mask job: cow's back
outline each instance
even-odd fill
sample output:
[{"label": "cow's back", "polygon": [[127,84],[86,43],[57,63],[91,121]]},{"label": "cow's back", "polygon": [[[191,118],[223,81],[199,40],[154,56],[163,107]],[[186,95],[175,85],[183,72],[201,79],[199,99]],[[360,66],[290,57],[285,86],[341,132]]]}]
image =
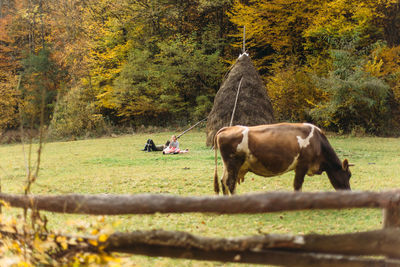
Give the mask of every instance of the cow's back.
[{"label": "cow's back", "polygon": [[[299,138],[302,140],[306,140],[309,135],[311,128],[303,125],[304,124],[291,124],[281,123],[283,124],[263,125],[249,128],[249,149],[252,153],[249,155],[250,169],[251,171],[264,176],[272,176],[289,171],[295,168],[298,163],[298,161],[303,159],[302,154],[302,149],[299,144]],[[317,145],[310,139],[309,149]]]}]

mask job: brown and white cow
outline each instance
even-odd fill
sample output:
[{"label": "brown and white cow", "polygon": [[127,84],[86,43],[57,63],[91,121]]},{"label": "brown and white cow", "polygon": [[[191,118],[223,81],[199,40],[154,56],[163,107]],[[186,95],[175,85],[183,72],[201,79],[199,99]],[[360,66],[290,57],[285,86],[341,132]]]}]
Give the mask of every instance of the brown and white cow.
[{"label": "brown and white cow", "polygon": [[221,182],[224,195],[235,194],[236,184],[244,181],[244,176],[249,171],[261,176],[270,177],[282,174],[293,170],[295,171],[294,190],[301,190],[305,175],[321,174],[324,170],[327,174],[331,183],[336,190],[345,189],[350,190],[349,180],[351,176],[347,159],[341,162],[324,134],[318,127],[308,123],[281,123],[277,124],[263,125],[251,127],[241,126],[225,127],[219,130],[215,136],[214,142],[215,150],[215,163],[214,190],[218,195],[219,187],[217,169],[217,153],[219,148],[223,160],[224,170],[223,176]]}]

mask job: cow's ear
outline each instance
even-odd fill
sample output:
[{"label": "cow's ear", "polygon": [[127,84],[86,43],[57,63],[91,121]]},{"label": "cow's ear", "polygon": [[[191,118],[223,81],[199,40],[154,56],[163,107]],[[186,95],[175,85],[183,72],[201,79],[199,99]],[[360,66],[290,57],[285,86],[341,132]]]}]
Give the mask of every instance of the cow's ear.
[{"label": "cow's ear", "polygon": [[344,159],[342,165],[343,170],[348,171],[349,169],[349,163],[347,159]]}]

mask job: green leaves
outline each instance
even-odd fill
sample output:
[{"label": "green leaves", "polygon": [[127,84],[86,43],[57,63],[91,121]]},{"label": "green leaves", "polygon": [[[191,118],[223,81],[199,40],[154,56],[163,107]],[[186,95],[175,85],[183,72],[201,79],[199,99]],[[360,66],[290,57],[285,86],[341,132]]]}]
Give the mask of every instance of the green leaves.
[{"label": "green leaves", "polygon": [[[156,124],[164,119],[173,118],[178,121],[186,121],[199,115],[193,115],[197,109],[197,98],[212,96],[218,90],[220,77],[222,76],[223,66],[217,51],[209,55],[193,38],[186,38],[181,35],[176,38],[158,42],[157,49],[158,53],[153,54],[147,49],[133,49],[130,53],[128,59],[114,85],[115,90],[112,95],[116,104],[116,110],[122,118],[134,120],[138,123],[144,122],[134,117],[137,115],[142,115]],[[210,109],[210,105],[206,107]]]},{"label": "green leaves", "polygon": [[334,130],[345,132],[349,132],[355,128],[361,128],[368,133],[377,134],[382,134],[387,126],[390,111],[387,104],[390,86],[380,79],[371,75],[360,67],[365,60],[351,51],[336,50],[331,53],[333,61],[333,69],[326,78],[319,78],[319,85],[330,95],[329,100],[315,108],[311,112],[312,117],[321,124]]},{"label": "green leaves", "polygon": [[58,67],[51,58],[50,50],[43,48],[37,54],[31,53],[22,61],[22,63],[24,70],[21,81],[21,96],[22,98],[21,113],[23,121],[20,123],[27,124],[31,127],[39,123],[39,119],[43,119],[43,122],[47,124],[49,121],[54,108],[54,104],[56,99],[57,91],[60,87],[60,82],[62,79],[62,73]]}]

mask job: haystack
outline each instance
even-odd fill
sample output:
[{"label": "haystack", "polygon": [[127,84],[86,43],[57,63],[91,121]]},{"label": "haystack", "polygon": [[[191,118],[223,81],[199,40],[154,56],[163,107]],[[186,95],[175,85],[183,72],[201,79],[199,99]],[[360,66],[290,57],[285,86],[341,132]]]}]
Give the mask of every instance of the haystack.
[{"label": "haystack", "polygon": [[[267,94],[266,88],[250,58],[245,52],[240,56],[232,67],[229,73],[215,96],[213,108],[208,116],[206,128],[207,138],[206,144],[209,146],[213,145],[213,140],[214,136],[219,129],[225,126],[229,126],[236,101],[236,106],[233,118],[232,125],[242,125],[251,126],[263,124],[269,124],[274,122],[272,105]],[[242,78],[242,81],[239,89],[239,83]],[[237,97],[238,88],[239,92]]]}]

